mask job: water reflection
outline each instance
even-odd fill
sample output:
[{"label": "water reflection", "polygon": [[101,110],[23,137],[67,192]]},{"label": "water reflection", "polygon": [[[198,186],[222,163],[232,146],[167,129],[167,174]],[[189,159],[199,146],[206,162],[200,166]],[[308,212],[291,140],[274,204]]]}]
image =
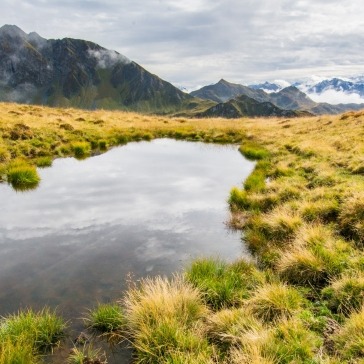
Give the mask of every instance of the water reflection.
[{"label": "water reflection", "polygon": [[132,143],[99,156],[80,161],[72,158],[55,160],[51,168],[40,170],[41,182],[37,190],[25,193],[17,193],[5,184],[0,185],[1,210],[0,223],[0,314],[15,311],[22,307],[58,306],[61,313],[68,318],[80,317],[85,308],[91,306],[98,301],[107,301],[120,297],[125,285],[125,278],[131,272],[136,279],[148,275],[169,274],[182,267],[195,256],[219,255],[230,260],[246,253],[241,245],[239,234],[228,232],[223,224],[228,214],[226,201],[230,188],[241,183],[252,170],[254,164],[243,159],[236,147],[223,147],[161,139],[150,142]]}]

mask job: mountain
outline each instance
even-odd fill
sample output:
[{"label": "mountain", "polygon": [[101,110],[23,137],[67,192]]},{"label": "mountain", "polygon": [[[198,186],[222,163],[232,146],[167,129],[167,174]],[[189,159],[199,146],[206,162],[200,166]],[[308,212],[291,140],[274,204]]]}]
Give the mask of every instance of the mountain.
[{"label": "mountain", "polygon": [[307,89],[307,92],[321,94],[329,90],[333,90],[350,94],[353,93],[359,94],[362,97],[364,97],[364,84],[363,80],[356,81],[344,80],[337,78],[333,78],[331,79],[327,79],[313,85]]},{"label": "mountain", "polygon": [[283,89],[282,88],[282,87],[274,83],[271,83],[266,81],[266,82],[258,84],[252,84],[247,86],[250,88],[256,90],[260,89],[268,93],[273,92],[277,92]]},{"label": "mountain", "polygon": [[[359,110],[364,108],[364,104],[353,104],[355,103],[333,105],[326,103],[317,103],[311,99],[303,92],[295,86],[291,86],[284,88],[277,92],[272,92],[268,93],[259,88],[255,89],[242,85],[230,83],[222,79],[217,84],[206,86],[189,94],[196,96],[202,99],[212,100],[220,104],[235,99],[239,96],[244,95],[249,97],[259,102],[267,102],[273,104],[280,109],[299,111],[304,111],[313,114],[336,114],[352,110]],[[224,106],[218,106],[217,110],[223,110],[221,112],[232,115],[236,113],[235,108],[231,108],[231,104]],[[258,85],[254,85],[257,87],[261,85],[274,85],[269,83],[265,83]],[[211,112],[213,107],[206,111]],[[228,108],[229,112],[224,108]]]},{"label": "mountain", "polygon": [[284,109],[298,110],[307,111],[314,114],[337,114],[352,110],[359,110],[364,108],[364,104],[338,104],[334,105],[327,103],[317,103],[308,97],[304,92],[300,91],[296,86],[290,86],[285,88],[277,93],[272,93],[268,95],[271,97],[271,102],[280,107]]},{"label": "mountain", "polygon": [[241,95],[224,103],[220,103],[197,115],[199,117],[213,117],[236,118],[247,116],[248,117],[288,117],[307,116],[312,114],[304,112],[282,109],[269,102],[260,102],[246,95]]},{"label": "mountain", "polygon": [[27,34],[15,25],[6,25],[0,28],[0,101],[43,104],[53,106],[67,106],[86,108],[128,109],[146,112],[170,112],[185,108],[193,107],[190,103],[197,103],[193,97],[183,92],[169,83],[150,73],[139,65],[115,51],[109,50],[89,41],[68,38],[47,40],[35,33]]},{"label": "mountain", "polygon": [[191,96],[198,97],[202,99],[210,100],[214,101],[218,103],[223,103],[241,95],[245,95],[255,99],[260,102],[269,101],[269,96],[262,90],[255,90],[243,85],[231,83],[223,79],[221,79],[218,83],[211,85],[203,87],[201,89],[194,91],[190,93]]}]

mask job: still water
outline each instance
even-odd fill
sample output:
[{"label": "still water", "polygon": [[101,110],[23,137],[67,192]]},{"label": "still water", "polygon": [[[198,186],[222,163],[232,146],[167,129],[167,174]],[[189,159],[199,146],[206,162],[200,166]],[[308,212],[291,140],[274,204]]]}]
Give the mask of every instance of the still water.
[{"label": "still water", "polygon": [[244,159],[235,146],[224,146],[160,139],[149,142],[131,143],[83,161],[70,158],[55,160],[52,167],[40,170],[41,184],[36,190],[25,192],[16,192],[7,184],[0,184],[1,213],[0,218],[0,316],[25,307],[41,308],[45,305],[58,308],[58,312],[68,319],[79,317],[97,302],[105,302],[120,298],[130,276],[134,279],[160,274],[167,275],[182,269],[194,258],[201,256],[218,256],[230,260],[248,254],[242,245],[239,234],[229,231],[224,224],[228,217],[227,197],[232,186],[241,184],[254,168],[254,164]]}]

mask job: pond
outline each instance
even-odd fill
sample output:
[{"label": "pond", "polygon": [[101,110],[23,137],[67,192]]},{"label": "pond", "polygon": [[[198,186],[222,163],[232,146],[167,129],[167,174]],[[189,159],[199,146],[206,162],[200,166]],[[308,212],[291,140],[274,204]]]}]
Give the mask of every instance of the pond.
[{"label": "pond", "polygon": [[14,312],[21,308],[30,307],[38,309],[46,305],[58,308],[58,312],[68,319],[72,318],[73,328],[82,329],[82,323],[73,321],[98,302],[107,302],[121,297],[128,280],[160,274],[168,275],[181,270],[194,258],[201,256],[218,256],[230,260],[249,255],[242,244],[240,234],[232,232],[223,224],[229,217],[227,201],[232,186],[241,184],[254,168],[254,163],[246,160],[238,151],[238,147],[186,142],[166,139],[159,139],[151,142],[132,143],[82,161],[73,158],[57,159],[50,168],[40,170],[41,182],[36,190],[25,192],[15,192],[9,185],[0,184],[1,213],[0,218],[0,315]]}]

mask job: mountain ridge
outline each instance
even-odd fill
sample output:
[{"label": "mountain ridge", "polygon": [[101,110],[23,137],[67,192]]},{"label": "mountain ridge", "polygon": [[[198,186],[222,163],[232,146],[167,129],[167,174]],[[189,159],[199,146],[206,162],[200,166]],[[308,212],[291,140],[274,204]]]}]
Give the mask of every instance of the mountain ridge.
[{"label": "mountain ridge", "polygon": [[128,109],[137,111],[156,112],[169,112],[181,109],[192,101],[193,97],[183,92],[168,82],[152,74],[136,63],[128,59],[117,52],[106,49],[95,43],[79,39],[68,38],[58,39],[46,39],[34,32],[27,34],[15,25],[6,25],[0,28],[0,100],[17,102],[43,104],[51,106],[70,106],[91,109],[97,108],[118,109]]}]

